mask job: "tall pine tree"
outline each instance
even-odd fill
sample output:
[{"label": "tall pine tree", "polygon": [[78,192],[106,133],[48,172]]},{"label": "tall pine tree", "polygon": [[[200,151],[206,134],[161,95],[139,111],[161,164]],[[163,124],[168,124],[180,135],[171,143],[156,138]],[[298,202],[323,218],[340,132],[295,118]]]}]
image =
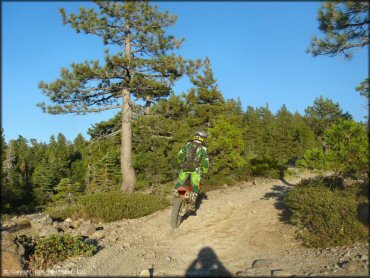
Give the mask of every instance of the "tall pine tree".
[{"label": "tall pine tree", "polygon": [[134,192],[136,181],[135,173],[132,162],[132,120],[135,100],[147,101],[152,99],[157,100],[170,94],[172,83],[183,74],[184,59],[168,52],[180,47],[182,42],[171,35],[166,35],[165,29],[176,22],[176,17],[167,12],[163,13],[159,12],[157,7],[149,5],[148,1],[103,2],[97,1],[99,10],[81,8],[80,13],[67,16],[65,11],[61,10],[65,24],[69,24],[78,32],[96,35],[102,38],[105,44],[117,46],[123,50],[112,56],[106,49],[105,64],[101,66],[98,60],[76,64],[72,64],[72,70],[62,69],[61,78],[52,83],[48,84],[41,82],[40,87],[43,91],[56,105],[50,107],[44,103],[40,104],[44,111],[52,114],[69,113],[84,114],[90,112],[99,112],[112,109],[122,109],[121,148],[120,162],[121,160],[122,187],[123,191]]}]

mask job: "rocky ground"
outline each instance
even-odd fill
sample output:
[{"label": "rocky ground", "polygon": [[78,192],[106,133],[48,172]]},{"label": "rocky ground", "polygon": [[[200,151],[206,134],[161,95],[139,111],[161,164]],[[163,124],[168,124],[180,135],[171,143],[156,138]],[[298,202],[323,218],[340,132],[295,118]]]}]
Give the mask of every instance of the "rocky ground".
[{"label": "rocky ground", "polygon": [[[82,257],[70,259],[38,275],[102,276],[229,276],[365,276],[369,274],[368,243],[357,243],[351,246],[321,249],[304,247],[295,237],[295,228],[287,223],[283,210],[282,197],[299,178],[283,181],[277,180],[258,179],[254,182],[246,182],[233,187],[225,186],[223,189],[206,193],[201,200],[196,216],[190,216],[184,220],[178,229],[173,230],[169,224],[171,208],[153,214],[139,219],[118,221],[106,224],[101,224],[81,221],[56,223],[41,223],[42,227],[38,232],[46,230],[50,232],[69,232],[73,233],[84,232],[88,240],[97,242],[100,250],[91,258]],[[45,225],[57,229],[45,228]],[[37,219],[44,219],[39,215]]]}]

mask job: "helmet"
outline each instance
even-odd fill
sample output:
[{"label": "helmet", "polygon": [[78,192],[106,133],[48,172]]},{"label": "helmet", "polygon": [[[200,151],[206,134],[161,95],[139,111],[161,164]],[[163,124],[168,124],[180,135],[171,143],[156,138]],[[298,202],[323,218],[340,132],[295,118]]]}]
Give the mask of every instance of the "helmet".
[{"label": "helmet", "polygon": [[206,141],[207,136],[203,131],[199,131],[197,132],[196,132],[193,138],[193,139],[198,141],[202,143],[204,143],[205,139]]}]

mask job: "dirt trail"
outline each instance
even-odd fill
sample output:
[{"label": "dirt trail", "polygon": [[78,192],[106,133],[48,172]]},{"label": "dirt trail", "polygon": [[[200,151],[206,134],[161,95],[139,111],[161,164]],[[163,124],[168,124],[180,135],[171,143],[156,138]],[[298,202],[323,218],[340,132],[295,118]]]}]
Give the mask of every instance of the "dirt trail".
[{"label": "dirt trail", "polygon": [[[258,181],[256,185],[249,183],[244,183],[239,186],[227,188],[206,193],[207,199],[203,198],[196,216],[191,216],[184,220],[179,228],[174,230],[170,227],[169,222],[171,208],[164,210],[143,218],[132,220],[123,220],[105,225],[104,229],[108,235],[102,249],[94,256],[90,258],[82,258],[71,263],[64,264],[61,268],[70,271],[72,275],[93,276],[135,276],[149,268],[154,276],[217,275],[271,275],[271,271],[281,269],[293,275],[304,275],[319,273],[338,262],[338,252],[333,255],[314,249],[305,248],[294,237],[294,227],[284,222],[281,208],[282,204],[281,199],[290,186],[279,180]],[[363,268],[351,272],[336,266],[330,275],[368,275],[367,269]],[[268,265],[257,268],[252,266],[253,261],[260,259],[270,259]],[[288,182],[296,183],[297,179]],[[360,247],[366,252],[366,247]],[[110,242],[107,238],[114,238]]]}]

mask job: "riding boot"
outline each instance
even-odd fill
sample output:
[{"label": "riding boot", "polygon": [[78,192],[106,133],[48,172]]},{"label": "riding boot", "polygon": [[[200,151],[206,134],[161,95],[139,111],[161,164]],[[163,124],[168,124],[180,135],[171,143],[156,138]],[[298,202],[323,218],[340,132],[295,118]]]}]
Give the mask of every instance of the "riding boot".
[{"label": "riding boot", "polygon": [[190,205],[189,210],[195,212],[196,210],[196,202],[198,195],[197,193],[193,192],[192,192]]}]

